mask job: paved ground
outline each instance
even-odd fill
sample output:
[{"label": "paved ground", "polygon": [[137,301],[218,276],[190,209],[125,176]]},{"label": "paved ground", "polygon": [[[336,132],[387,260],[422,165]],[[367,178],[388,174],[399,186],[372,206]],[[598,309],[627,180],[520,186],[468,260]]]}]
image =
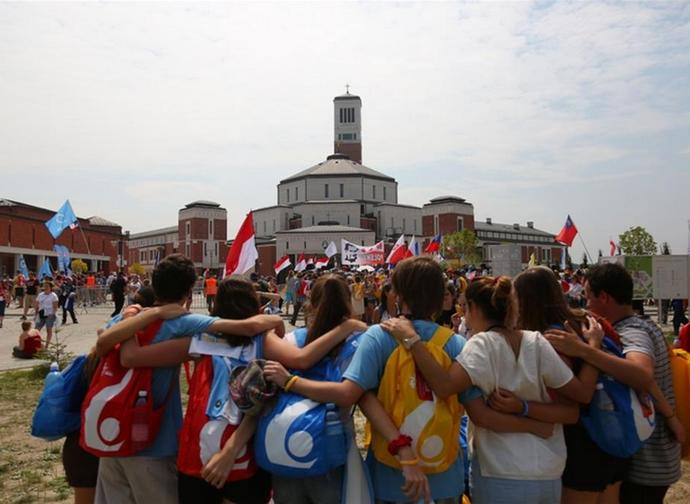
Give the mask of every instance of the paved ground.
[{"label": "paved ground", "polygon": [[[57,333],[59,340],[67,345],[67,350],[77,355],[88,352],[95,343],[97,330],[105,325],[113,309],[112,305],[87,308],[88,314],[82,309],[76,310],[78,324],[73,324],[69,318],[67,324],[59,326]],[[11,369],[30,368],[42,361],[18,359],[12,356],[12,348],[18,344],[18,338],[21,332],[20,310],[12,308],[7,310],[3,326],[0,330],[0,371]],[[292,330],[293,326],[286,320],[286,330]],[[204,309],[194,309],[193,312],[206,313]],[[42,329],[42,336],[45,337],[45,329]],[[56,337],[55,332],[52,338]]]}]

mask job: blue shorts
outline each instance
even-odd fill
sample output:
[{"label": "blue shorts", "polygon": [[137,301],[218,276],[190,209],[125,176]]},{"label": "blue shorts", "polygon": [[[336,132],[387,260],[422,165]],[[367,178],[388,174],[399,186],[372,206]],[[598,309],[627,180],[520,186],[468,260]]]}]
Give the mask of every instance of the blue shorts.
[{"label": "blue shorts", "polygon": [[561,494],[561,478],[553,480],[541,480],[511,479],[488,477],[482,476],[476,454],[472,461],[471,484],[471,496],[473,504],[510,504],[519,503],[542,504],[560,504]]},{"label": "blue shorts", "polygon": [[290,292],[286,292],[284,302],[286,303],[290,303],[294,304],[295,300],[295,298],[294,293]]},{"label": "blue shorts", "polygon": [[56,315],[54,314],[43,318],[37,317],[35,324],[35,329],[39,330],[43,328],[44,326],[49,329],[52,329],[55,324],[56,320]]}]

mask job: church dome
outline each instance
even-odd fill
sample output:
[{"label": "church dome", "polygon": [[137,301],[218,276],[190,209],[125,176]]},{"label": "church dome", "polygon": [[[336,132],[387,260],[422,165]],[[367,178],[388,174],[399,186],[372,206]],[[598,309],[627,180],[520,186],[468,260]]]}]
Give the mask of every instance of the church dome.
[{"label": "church dome", "polygon": [[336,176],[363,176],[376,179],[390,181],[395,181],[395,179],[380,172],[373,169],[350,160],[347,155],[340,153],[329,155],[325,161],[297,173],[285,179],[281,180],[280,184],[314,176],[314,177],[325,176],[331,177]]}]

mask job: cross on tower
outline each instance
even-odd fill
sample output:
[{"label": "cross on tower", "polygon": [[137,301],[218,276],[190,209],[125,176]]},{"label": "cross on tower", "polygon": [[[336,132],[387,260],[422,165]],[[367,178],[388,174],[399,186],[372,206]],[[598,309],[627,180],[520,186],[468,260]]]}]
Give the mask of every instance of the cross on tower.
[{"label": "cross on tower", "polygon": [[349,94],[349,89],[350,85],[348,84],[346,84],[346,94]]}]

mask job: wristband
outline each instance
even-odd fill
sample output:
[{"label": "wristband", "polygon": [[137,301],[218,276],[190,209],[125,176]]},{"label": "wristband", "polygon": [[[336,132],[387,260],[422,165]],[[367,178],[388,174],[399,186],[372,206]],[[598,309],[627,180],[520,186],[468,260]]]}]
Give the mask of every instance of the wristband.
[{"label": "wristband", "polygon": [[407,447],[411,446],[412,442],[412,437],[402,434],[400,434],[397,438],[389,442],[388,447],[388,452],[394,456],[398,454],[399,450],[403,447]]},{"label": "wristband", "polygon": [[286,392],[290,390],[290,389],[298,379],[298,376],[294,375],[292,375],[285,384],[284,387],[283,387]]},{"label": "wristband", "polygon": [[414,459],[406,460],[400,460],[399,462],[401,466],[409,466],[416,465],[419,463],[419,459],[415,458]]},{"label": "wristband", "polygon": [[420,336],[416,333],[415,332],[414,336],[407,338],[402,339],[402,343],[405,349],[410,350],[413,345],[417,342],[421,340]]},{"label": "wristband", "polygon": [[520,416],[525,417],[527,417],[529,414],[529,406],[528,401],[524,400],[522,400],[522,402],[523,408],[521,413]]}]

